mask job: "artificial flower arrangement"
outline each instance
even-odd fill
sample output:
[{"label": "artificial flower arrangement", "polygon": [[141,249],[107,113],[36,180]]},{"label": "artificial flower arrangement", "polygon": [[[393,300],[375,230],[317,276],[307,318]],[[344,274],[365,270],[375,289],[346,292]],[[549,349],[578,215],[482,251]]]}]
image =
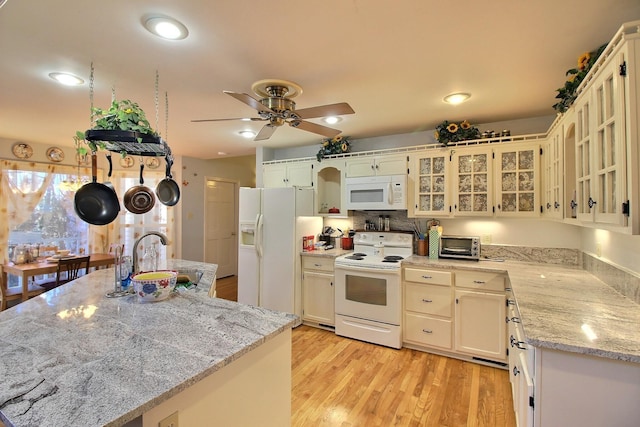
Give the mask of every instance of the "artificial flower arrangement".
[{"label": "artificial flower arrangement", "polygon": [[562,88],[557,89],[558,94],[555,97],[560,100],[552,106],[557,112],[564,113],[573,103],[577,96],[576,92],[578,87],[594,64],[607,46],[606,44],[591,52],[586,52],[579,57],[577,68],[570,69],[566,72],[567,80]]},{"label": "artificial flower arrangement", "polygon": [[348,136],[337,136],[331,139],[326,139],[322,141],[321,147],[316,156],[319,163],[323,158],[330,155],[348,153],[350,150],[350,142]]},{"label": "artificial flower arrangement", "polygon": [[443,145],[448,145],[463,141],[476,139],[480,139],[480,133],[477,127],[473,126],[466,120],[459,122],[452,122],[445,120],[435,128],[435,139]]}]

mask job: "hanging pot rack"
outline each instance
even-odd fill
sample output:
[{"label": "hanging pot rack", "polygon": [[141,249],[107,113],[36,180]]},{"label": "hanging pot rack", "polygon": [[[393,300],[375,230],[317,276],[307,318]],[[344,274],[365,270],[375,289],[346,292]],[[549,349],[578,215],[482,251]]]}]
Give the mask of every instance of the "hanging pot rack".
[{"label": "hanging pot rack", "polygon": [[[95,142],[99,141],[103,143],[106,150],[113,152],[139,156],[171,157],[171,150],[168,144],[159,136],[134,131],[120,130],[90,129],[85,132],[85,140]],[[159,108],[158,105],[158,89],[159,75],[156,70],[155,89],[155,97],[156,129],[158,125]],[[94,69],[91,63],[90,94],[91,110],[93,110],[93,95]],[[167,128],[168,114],[168,99],[165,93],[166,105],[165,127]]]}]

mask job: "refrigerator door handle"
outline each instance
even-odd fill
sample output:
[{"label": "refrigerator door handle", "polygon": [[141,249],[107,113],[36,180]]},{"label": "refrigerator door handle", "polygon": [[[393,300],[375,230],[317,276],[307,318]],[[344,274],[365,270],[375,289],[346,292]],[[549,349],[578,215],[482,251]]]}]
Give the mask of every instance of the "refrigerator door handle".
[{"label": "refrigerator door handle", "polygon": [[263,255],[263,247],[262,243],[263,233],[263,214],[258,214],[256,218],[256,222],[255,249],[257,254],[260,259]]}]

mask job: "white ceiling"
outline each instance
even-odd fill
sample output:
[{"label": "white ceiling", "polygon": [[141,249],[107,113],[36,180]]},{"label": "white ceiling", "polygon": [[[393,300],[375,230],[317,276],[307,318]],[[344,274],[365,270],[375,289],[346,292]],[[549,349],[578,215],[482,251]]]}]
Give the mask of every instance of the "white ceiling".
[{"label": "white ceiling", "polygon": [[[203,158],[218,158],[221,150],[232,156],[253,154],[257,144],[274,147],[320,144],[321,136],[283,126],[269,140],[257,143],[236,134],[243,128],[261,129],[262,122],[190,123],[191,119],[241,117],[257,117],[250,107],[221,92],[225,90],[250,93],[253,81],[270,78],[294,81],[305,91],[295,99],[298,109],[347,101],[356,112],[334,126],[355,139],[432,129],[444,119],[482,123],[554,114],[556,89],[563,85],[566,70],[575,66],[579,55],[608,41],[623,22],[640,19],[639,0],[457,0],[445,1],[423,0],[308,0],[304,1],[204,0],[113,0],[109,1],[65,0],[50,1],[9,0],[0,10],[0,138],[72,147],[74,132],[89,128],[89,85],[73,88],[59,86],[46,76],[52,71],[71,71],[88,81],[91,61],[95,67],[95,106],[108,107],[113,86],[117,97],[135,100],[144,108],[151,123],[155,125],[155,72],[159,71],[159,131],[165,135],[175,154]],[[140,23],[147,14],[164,14],[178,19],[190,29],[189,37],[181,41],[164,41],[148,33]],[[441,102],[444,95],[459,91],[473,93],[470,101],[455,107]],[[169,100],[169,123],[164,118],[165,91]]]}]

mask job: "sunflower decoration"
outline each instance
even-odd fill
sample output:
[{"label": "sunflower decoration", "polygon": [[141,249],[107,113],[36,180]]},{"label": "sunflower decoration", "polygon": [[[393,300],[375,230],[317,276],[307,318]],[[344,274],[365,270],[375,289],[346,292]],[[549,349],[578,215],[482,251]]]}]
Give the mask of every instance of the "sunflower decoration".
[{"label": "sunflower decoration", "polygon": [[435,139],[443,145],[448,145],[463,141],[476,139],[480,139],[480,133],[478,129],[470,124],[467,120],[460,122],[450,122],[445,120],[436,127],[435,135]]},{"label": "sunflower decoration", "polygon": [[320,149],[316,155],[318,162],[321,162],[322,158],[330,155],[348,153],[350,150],[350,142],[348,136],[337,136],[331,139],[326,139],[322,141]]},{"label": "sunflower decoration", "polygon": [[576,68],[569,69],[566,73],[567,79],[563,87],[558,89],[556,97],[559,101],[552,107],[557,111],[561,113],[565,112],[573,103],[577,96],[577,89],[606,47],[608,45],[604,44],[594,51],[583,53],[578,59],[578,63]]}]

